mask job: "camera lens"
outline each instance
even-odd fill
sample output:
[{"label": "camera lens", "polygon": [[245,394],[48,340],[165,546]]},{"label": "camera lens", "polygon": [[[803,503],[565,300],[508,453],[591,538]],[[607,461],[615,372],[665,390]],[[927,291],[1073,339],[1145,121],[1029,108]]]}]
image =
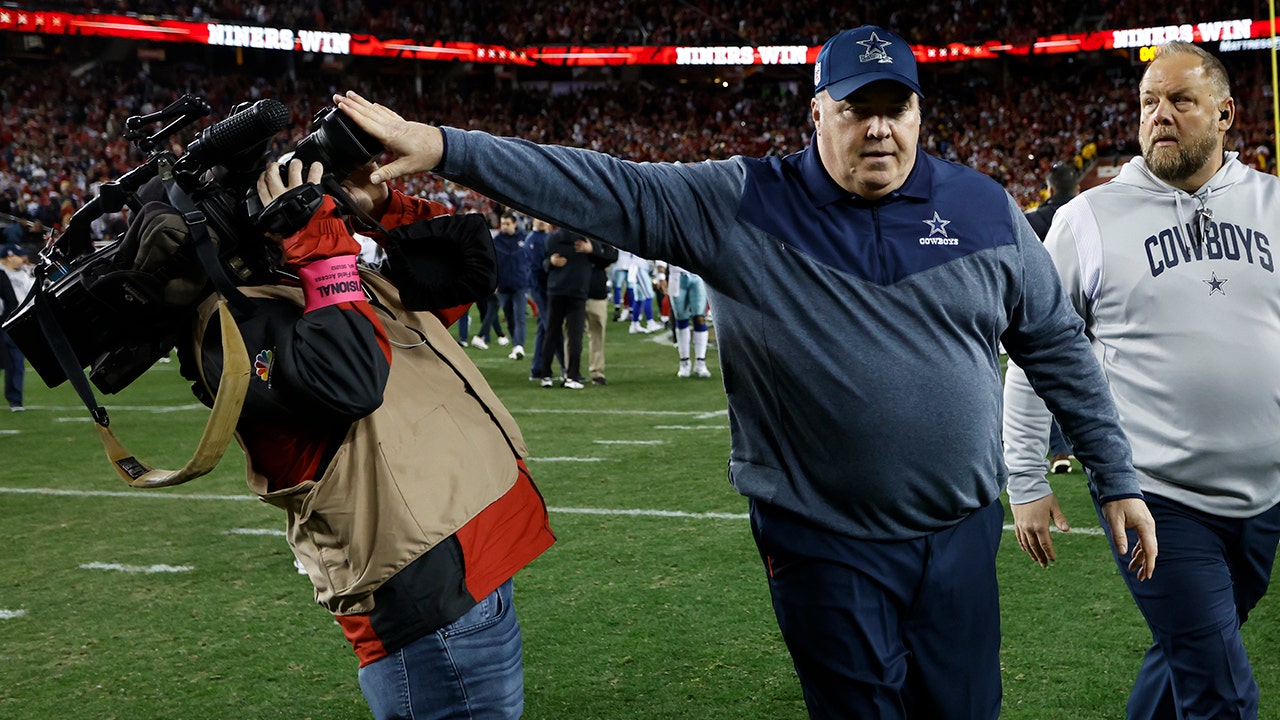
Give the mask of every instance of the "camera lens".
[{"label": "camera lens", "polygon": [[326,173],[340,179],[344,178],[357,168],[367,163],[383,152],[384,148],[377,140],[354,124],[342,111],[335,107],[321,113],[313,124],[313,131],[297,145],[292,156],[302,161],[304,170],[317,161],[323,164]]}]

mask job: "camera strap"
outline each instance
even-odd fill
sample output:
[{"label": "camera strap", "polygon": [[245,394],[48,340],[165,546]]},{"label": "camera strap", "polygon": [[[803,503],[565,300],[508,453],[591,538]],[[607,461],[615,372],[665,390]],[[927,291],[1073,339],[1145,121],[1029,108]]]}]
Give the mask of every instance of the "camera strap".
[{"label": "camera strap", "polygon": [[225,298],[220,297],[217,302],[224,359],[219,388],[210,415],[196,449],[189,460],[178,471],[153,468],[140,460],[122,445],[108,426],[99,424],[98,429],[107,455],[123,480],[132,487],[145,488],[165,487],[180,484],[204,475],[213,470],[221,459],[233,436],[247,392],[251,374],[248,352]]},{"label": "camera strap", "polygon": [[98,404],[82,366],[77,362],[75,352],[62,327],[49,304],[46,292],[41,288],[35,296],[34,305],[38,321],[50,347],[63,372],[91,414],[95,423],[100,427],[106,427],[111,423],[106,409]]},{"label": "camera strap", "polygon": [[122,479],[132,487],[149,488],[176,485],[206,474],[216,466],[230,443],[247,391],[251,372],[247,350],[225,299],[219,298],[218,305],[222,343],[225,354],[218,395],[196,450],[183,467],[175,471],[154,468],[140,460],[121,443],[110,428],[110,420],[106,409],[98,404],[82,367],[78,366],[74,351],[43,292],[35,297],[35,310],[50,347],[64,373],[92,415],[108,458]]}]

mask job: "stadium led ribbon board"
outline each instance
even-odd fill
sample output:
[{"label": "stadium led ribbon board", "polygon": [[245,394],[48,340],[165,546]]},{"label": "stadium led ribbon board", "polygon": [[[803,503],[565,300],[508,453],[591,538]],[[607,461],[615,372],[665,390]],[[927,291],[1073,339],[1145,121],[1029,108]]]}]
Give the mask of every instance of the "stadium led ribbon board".
[{"label": "stadium led ribbon board", "polygon": [[404,39],[385,40],[366,34],[229,24],[181,21],[150,16],[91,14],[0,8],[0,30],[55,35],[116,38],[167,43],[186,43],[248,49],[258,49],[339,55],[387,57],[429,61],[457,61],[500,64],[535,65],[523,52],[500,46],[461,42],[438,42],[426,44]]},{"label": "stadium led ribbon board", "polygon": [[[421,42],[410,39],[383,39],[367,34],[175,20],[152,16],[71,13],[0,7],[0,31],[72,36],[107,37],[147,41],[324,54],[533,66],[685,65],[690,66],[813,65],[820,47],[799,45],[745,46],[550,46],[519,48],[464,42]],[[1217,52],[1270,49],[1272,42],[1271,21],[1239,19],[1150,27],[1048,35],[1029,43],[1011,43],[993,40],[976,45],[954,43],[941,46],[913,45],[918,62],[949,62],[1015,56],[1120,50],[1146,50],[1172,40],[1217,44]]]}]

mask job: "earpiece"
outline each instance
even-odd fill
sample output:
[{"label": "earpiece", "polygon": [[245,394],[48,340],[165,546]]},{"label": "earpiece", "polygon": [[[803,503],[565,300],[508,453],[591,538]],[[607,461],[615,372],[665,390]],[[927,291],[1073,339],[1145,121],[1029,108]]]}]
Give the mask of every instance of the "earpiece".
[{"label": "earpiece", "polygon": [[1227,120],[1230,114],[1228,110],[1222,110],[1220,113],[1220,120]]}]

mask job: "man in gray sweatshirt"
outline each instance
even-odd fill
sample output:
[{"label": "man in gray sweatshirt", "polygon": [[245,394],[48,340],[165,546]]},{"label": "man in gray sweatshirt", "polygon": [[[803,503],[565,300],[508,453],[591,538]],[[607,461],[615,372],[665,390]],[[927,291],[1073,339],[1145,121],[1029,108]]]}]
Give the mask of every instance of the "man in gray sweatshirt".
[{"label": "man in gray sweatshirt", "polygon": [[[1222,143],[1236,112],[1225,68],[1215,57],[1187,42],[1164,45],[1141,79],[1140,157],[1128,162],[1113,181],[1088,191],[1058,210],[1045,242],[1109,381],[1122,426],[1130,439],[1140,484],[1160,532],[1161,570],[1152,582],[1141,583],[1121,564],[1122,573],[1154,636],[1128,701],[1128,719],[1257,718],[1258,693],[1239,628],[1266,591],[1280,535],[1280,289],[1269,235],[1280,234],[1280,180],[1245,167]],[[1042,566],[1055,558],[1049,526],[1069,527],[1043,474],[1049,413],[1030,389],[1026,374],[1011,364],[1006,386],[1005,435],[1010,497],[1019,543]]]},{"label": "man in gray sweatshirt", "polygon": [[[921,91],[912,50],[905,40],[881,28],[864,26],[832,36],[818,56],[811,113],[816,132],[811,146],[790,156],[683,164],[627,162],[604,154],[413,123],[350,92],[334,100],[398,157],[376,174],[381,180],[431,170],[527,212],[649,258],[665,260],[700,274],[711,291],[731,427],[730,480],[750,501],[751,520],[778,619],[813,717],[994,719],[1000,709],[999,616],[995,563],[1004,513],[998,498],[1006,479],[999,436],[1001,393],[999,344],[1025,364],[1076,443],[1076,456],[1092,468],[1119,545],[1145,577],[1155,568],[1155,537],[1107,387],[1045,251],[1008,193],[978,172],[927,155],[918,149]],[[1138,529],[1138,541],[1125,538],[1125,527]]]}]

